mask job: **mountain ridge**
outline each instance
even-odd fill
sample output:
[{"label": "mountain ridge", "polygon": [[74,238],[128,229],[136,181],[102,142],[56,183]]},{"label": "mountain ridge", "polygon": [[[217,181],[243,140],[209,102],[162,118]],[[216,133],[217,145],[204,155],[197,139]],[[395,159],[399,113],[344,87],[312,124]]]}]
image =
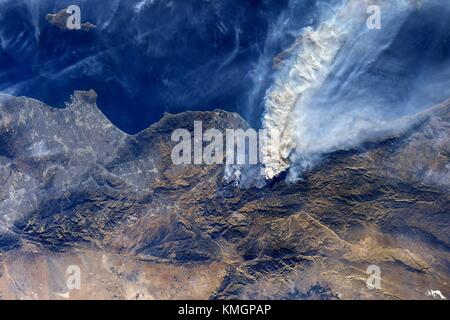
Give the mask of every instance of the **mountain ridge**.
[{"label": "mountain ridge", "polygon": [[[244,128],[249,127],[240,116],[223,111],[191,112],[165,116],[157,123],[135,135],[128,135],[113,126],[95,105],[95,92],[74,92],[74,97],[66,109],[38,108],[46,105],[34,100],[1,95],[0,100],[0,161],[1,265],[0,288],[2,296],[21,298],[67,298],[64,288],[65,266],[77,260],[92,283],[100,288],[97,295],[90,286],[69,294],[69,298],[167,298],[188,297],[193,289],[200,298],[226,299],[233,298],[287,299],[426,298],[428,290],[439,290],[447,297],[450,293],[450,216],[450,195],[445,176],[450,157],[450,103],[444,103],[425,114],[422,122],[404,135],[357,149],[332,153],[298,182],[290,184],[280,178],[262,188],[250,187],[242,189],[224,179],[224,165],[174,166],[170,159],[172,131],[181,127],[193,131],[193,120],[203,121],[205,128]],[[169,276],[162,280],[152,271],[166,268],[181,276],[185,270],[203,270],[211,284],[192,289],[187,278],[179,282]],[[25,276],[11,270],[20,261],[26,264],[37,259],[47,289],[36,288],[37,274]],[[382,289],[373,291],[366,287],[366,267],[377,264],[382,269]],[[168,287],[175,288],[169,296],[155,294]],[[158,282],[157,286],[149,285],[148,279]],[[52,265],[59,265],[52,275]]]}]

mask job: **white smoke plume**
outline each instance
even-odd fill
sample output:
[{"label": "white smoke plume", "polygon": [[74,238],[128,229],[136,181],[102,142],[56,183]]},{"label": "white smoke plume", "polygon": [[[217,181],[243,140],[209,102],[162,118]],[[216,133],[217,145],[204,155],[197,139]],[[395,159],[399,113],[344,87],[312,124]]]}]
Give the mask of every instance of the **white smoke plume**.
[{"label": "white smoke plume", "polygon": [[[431,0],[423,3],[411,0],[383,1],[346,0],[321,15],[321,22],[315,26],[305,28],[296,42],[287,50],[274,59],[275,66],[278,70],[272,85],[266,94],[263,124],[271,136],[281,132],[281,144],[270,143],[264,151],[265,178],[271,179],[288,169],[290,178],[295,179],[304,171],[312,167],[327,153],[354,148],[364,142],[384,140],[405,131],[420,118],[419,112],[435,103],[448,97],[450,90],[444,88],[450,81],[443,80],[449,69],[434,70],[424,62],[420,69],[407,64],[416,61],[407,56],[398,57],[390,53],[392,44],[405,32],[405,24],[409,27],[411,14],[428,14],[437,8],[449,9],[450,5],[447,1]],[[382,30],[371,30],[367,27],[368,7],[374,4],[381,7]],[[420,42],[414,45],[422,46]],[[413,51],[410,55],[415,58]]]}]

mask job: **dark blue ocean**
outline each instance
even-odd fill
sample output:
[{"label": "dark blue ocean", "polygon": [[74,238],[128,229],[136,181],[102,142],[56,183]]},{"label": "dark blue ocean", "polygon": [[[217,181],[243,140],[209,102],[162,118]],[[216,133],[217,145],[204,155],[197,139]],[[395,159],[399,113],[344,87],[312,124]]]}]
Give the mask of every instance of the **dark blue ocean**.
[{"label": "dark blue ocean", "polygon": [[[269,48],[265,47],[270,22],[276,19],[287,5],[287,1],[194,1],[190,0],[174,1],[155,1],[151,4],[133,0],[123,1],[89,0],[47,1],[15,1],[0,1],[0,34],[3,44],[0,50],[0,91],[37,98],[52,106],[63,106],[74,90],[93,89],[98,93],[98,104],[102,111],[113,123],[126,132],[134,133],[159,120],[164,112],[176,113],[185,110],[211,110],[217,108],[239,112],[245,116],[256,118],[260,110],[248,109],[248,99],[255,86],[255,74],[259,56],[267,49],[274,55],[293,41],[293,35],[285,35]],[[57,12],[71,4],[80,5],[82,21],[89,21],[98,26],[91,32],[62,31],[46,22],[45,14]],[[263,87],[253,103],[255,107],[260,104],[263,91]],[[304,16],[310,9],[311,4],[304,4]]]},{"label": "dark blue ocean", "polygon": [[[135,133],[158,121],[164,112],[176,113],[186,110],[205,110],[222,109],[238,112],[252,124],[258,127],[264,108],[263,103],[264,95],[273,81],[272,58],[292,45],[305,26],[314,26],[317,22],[319,8],[333,5],[334,1],[298,0],[247,0],[243,1],[221,0],[202,1],[198,0],[68,0],[0,0],[0,91],[12,94],[33,97],[55,107],[63,107],[74,90],[93,89],[98,93],[98,105],[104,114],[119,128],[129,133]],[[450,57],[450,11],[437,7],[429,7],[402,20],[402,24],[395,33],[390,34],[390,44],[379,53],[376,61],[370,61],[369,75],[355,78],[352,89],[363,83],[377,92],[375,99],[408,100],[416,78],[437,83],[435,93],[420,97],[424,103],[435,103],[445,98],[446,90],[438,88],[447,86]],[[45,21],[45,14],[57,12],[72,4],[80,5],[82,22],[90,21],[98,27],[92,31],[62,31]],[[329,87],[326,97],[337,98]]]}]

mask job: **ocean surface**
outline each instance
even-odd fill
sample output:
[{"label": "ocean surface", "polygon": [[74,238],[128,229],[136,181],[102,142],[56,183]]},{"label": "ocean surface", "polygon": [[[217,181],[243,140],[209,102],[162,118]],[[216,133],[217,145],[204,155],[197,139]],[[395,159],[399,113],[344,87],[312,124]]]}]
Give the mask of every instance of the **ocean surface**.
[{"label": "ocean surface", "polygon": [[[359,1],[275,0],[250,0],[246,1],[214,0],[207,1],[193,0],[0,0],[0,92],[33,97],[55,107],[63,107],[74,90],[93,89],[98,93],[98,107],[118,127],[128,133],[136,133],[160,119],[164,112],[176,113],[186,110],[205,110],[222,109],[238,112],[254,126],[267,125],[267,95],[285,85],[297,85],[285,76],[295,67],[308,68],[308,61],[298,64],[298,60],[328,49],[335,54],[320,67],[320,83],[313,79],[311,85],[315,90],[307,106],[334,116],[348,109],[358,110],[384,120],[411,114],[448,97],[450,93],[450,2],[443,0],[398,0],[402,5],[389,7],[382,11],[383,30],[366,30],[364,18],[347,24],[353,17],[340,17],[339,12],[346,4]],[[45,14],[57,12],[72,4],[80,5],[82,22],[91,21],[98,27],[90,32],[60,30],[45,20]],[[306,26],[321,32],[323,24],[331,21],[347,35],[335,43],[328,41],[322,46],[319,41],[309,53],[302,41]],[[273,57],[290,47],[281,70],[273,67]],[[325,114],[315,111],[305,118],[310,124]],[[376,1],[383,5],[397,1]],[[345,121],[355,120],[353,112]],[[288,112],[287,117],[299,117]],[[339,47],[327,48],[331,44]]]},{"label": "ocean surface", "polygon": [[[284,34],[267,46],[268,33],[272,23],[288,8],[288,1],[203,1],[181,0],[177,1],[63,0],[0,0],[0,91],[17,95],[23,95],[35,98],[55,107],[62,107],[74,90],[93,89],[99,94],[98,104],[104,114],[117,126],[128,133],[136,133],[160,119],[164,112],[174,113],[186,110],[212,110],[217,108],[238,112],[250,119],[257,120],[262,109],[261,100],[269,83],[268,79],[261,79],[260,57],[274,55],[291,44],[296,34]],[[62,31],[45,21],[46,14],[57,12],[72,4],[80,5],[82,22],[90,21],[98,27],[90,32]],[[300,10],[298,30],[309,22],[314,13],[314,1],[305,1]],[[268,58],[263,69],[271,70],[271,62]],[[256,83],[260,83],[266,81],[259,91],[255,92]]]}]

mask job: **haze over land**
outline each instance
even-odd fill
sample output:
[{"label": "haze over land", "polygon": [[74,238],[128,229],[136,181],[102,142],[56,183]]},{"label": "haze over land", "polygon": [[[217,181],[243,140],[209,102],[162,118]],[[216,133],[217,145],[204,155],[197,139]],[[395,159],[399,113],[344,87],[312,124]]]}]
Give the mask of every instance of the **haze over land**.
[{"label": "haze over land", "polygon": [[[381,29],[370,30],[366,25],[368,0],[302,1],[194,1],[122,0],[102,1],[0,0],[0,298],[15,299],[442,299],[450,296],[450,66],[450,4],[443,0],[415,1],[374,1],[381,9]],[[270,144],[261,175],[261,165],[228,166],[221,164],[176,165],[170,155],[176,143],[170,137],[176,129],[186,129],[191,137],[197,120],[205,130],[246,129],[250,126],[282,130],[282,160],[273,159]],[[67,30],[61,20],[61,10],[73,3],[80,5],[85,30]],[[81,288],[73,290],[67,284],[67,269],[76,266],[81,272]],[[381,286],[374,290],[366,284],[372,267],[381,270]]]}]

